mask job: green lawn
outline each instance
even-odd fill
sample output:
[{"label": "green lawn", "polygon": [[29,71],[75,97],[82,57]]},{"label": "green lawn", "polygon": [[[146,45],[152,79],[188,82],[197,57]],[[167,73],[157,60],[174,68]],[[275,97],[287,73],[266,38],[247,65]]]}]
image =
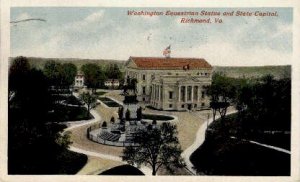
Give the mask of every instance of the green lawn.
[{"label": "green lawn", "polygon": [[57,104],[56,104],[54,109],[52,110],[55,112],[49,113],[49,120],[53,122],[59,122],[70,121],[87,120],[92,118],[93,117],[89,114],[87,117],[87,109],[84,107],[73,107]]},{"label": "green lawn", "polygon": [[[205,142],[191,155],[190,159],[196,169],[200,174],[213,175],[247,175],[275,176],[286,176],[290,175],[290,155],[286,153],[281,152],[257,145],[251,143],[241,139],[251,140],[288,149],[290,144],[290,135],[263,135],[257,132],[250,130],[253,133],[243,132],[240,122],[236,120],[237,114],[233,114],[226,117],[226,120],[222,123],[220,119],[211,124],[206,134]],[[237,137],[235,139],[231,138],[231,136]]]}]

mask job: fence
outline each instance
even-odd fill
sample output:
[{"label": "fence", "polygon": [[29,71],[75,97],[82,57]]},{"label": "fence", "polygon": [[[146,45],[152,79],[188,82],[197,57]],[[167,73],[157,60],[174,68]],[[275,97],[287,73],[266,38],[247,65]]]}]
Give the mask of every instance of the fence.
[{"label": "fence", "polygon": [[96,129],[97,129],[101,128],[100,124],[96,124],[94,125],[93,125],[88,128],[87,129],[87,138],[92,141],[102,144],[112,146],[122,147],[133,146],[138,146],[138,144],[130,142],[126,142],[114,141],[105,140],[99,137],[98,135],[99,133],[98,134],[92,133],[90,132],[92,131]]}]

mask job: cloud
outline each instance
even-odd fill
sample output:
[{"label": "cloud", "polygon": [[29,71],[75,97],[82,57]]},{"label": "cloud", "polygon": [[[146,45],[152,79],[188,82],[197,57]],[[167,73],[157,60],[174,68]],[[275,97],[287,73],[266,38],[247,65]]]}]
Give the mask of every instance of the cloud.
[{"label": "cloud", "polygon": [[104,12],[104,10],[102,10],[91,14],[85,18],[85,21],[90,23],[94,22],[98,22],[99,21],[103,18]]},{"label": "cloud", "polygon": [[[23,56],[78,58],[103,59],[114,59],[127,60],[129,56],[162,56],[162,50],[171,43],[172,57],[200,57],[204,58],[214,65],[249,65],[291,64],[291,44],[292,24],[273,21],[266,23],[260,20],[242,18],[237,21],[233,19],[227,21],[222,25],[218,25],[180,24],[177,16],[172,19],[164,17],[155,18],[151,17],[136,17],[124,16],[123,11],[117,13],[103,10],[96,11],[76,17],[73,21],[65,22],[58,25],[49,23],[40,25],[23,27],[19,26],[12,29],[12,56],[25,55]],[[28,13],[23,13],[23,17],[30,17]]]},{"label": "cloud", "polygon": [[26,13],[22,13],[17,16],[16,20],[20,20],[33,18],[29,15],[29,14],[25,12]]}]

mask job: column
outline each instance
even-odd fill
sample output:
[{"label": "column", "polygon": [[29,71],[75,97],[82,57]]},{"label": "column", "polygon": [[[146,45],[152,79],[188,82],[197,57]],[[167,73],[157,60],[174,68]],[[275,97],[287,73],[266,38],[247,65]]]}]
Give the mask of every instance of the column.
[{"label": "column", "polygon": [[178,102],[180,102],[181,96],[181,86],[178,86]]},{"label": "column", "polygon": [[159,96],[158,94],[158,100],[161,101],[161,86],[159,84],[158,89]]},{"label": "column", "polygon": [[187,102],[187,87],[189,86],[185,86],[185,102]]},{"label": "column", "polygon": [[197,102],[199,102],[199,97],[200,91],[199,93],[200,87],[201,86],[198,86],[197,93]]},{"label": "column", "polygon": [[191,89],[191,100],[193,103],[194,99],[193,100],[194,93],[194,86],[192,86]]}]

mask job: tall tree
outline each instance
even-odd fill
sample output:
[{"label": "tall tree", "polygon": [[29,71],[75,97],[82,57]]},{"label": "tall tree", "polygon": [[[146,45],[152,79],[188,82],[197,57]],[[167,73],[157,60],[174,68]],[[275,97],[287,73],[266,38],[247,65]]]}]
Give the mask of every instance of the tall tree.
[{"label": "tall tree", "polygon": [[11,63],[11,65],[9,69],[9,90],[12,91],[16,91],[16,90],[24,88],[26,84],[27,80],[26,80],[31,68],[30,67],[29,63],[26,57],[18,57],[14,59],[13,59]]},{"label": "tall tree", "polygon": [[151,127],[147,130],[143,130],[134,137],[134,142],[138,144],[138,146],[129,146],[124,148],[123,153],[122,160],[127,162],[132,165],[136,164],[139,168],[141,164],[150,165],[152,168],[152,175],[156,175],[156,174],[160,167],[164,166],[166,169],[172,173],[174,172],[174,167],[181,168],[185,166],[184,162],[180,155],[182,151],[178,141],[177,135],[178,133],[175,125],[171,125],[170,123],[162,123],[161,127],[151,128]]},{"label": "tall tree", "polygon": [[81,68],[81,70],[84,74],[85,79],[85,83],[89,89],[90,87],[94,93],[98,87],[99,88],[100,88],[104,86],[104,82],[106,78],[106,77],[101,67],[96,64],[89,63],[84,65]]},{"label": "tall tree", "polygon": [[117,64],[108,64],[110,65],[106,66],[105,71],[106,76],[110,79],[116,79],[121,80],[122,78],[122,74]]},{"label": "tall tree", "polygon": [[77,67],[72,63],[66,63],[62,65],[60,75],[61,73],[62,84],[66,86],[69,86],[73,84],[75,79],[75,77],[77,73]]},{"label": "tall tree", "polygon": [[45,64],[44,69],[44,73],[49,80],[49,83],[54,86],[60,86],[62,85],[61,80],[61,75],[62,65],[60,63],[53,61],[47,61]]},{"label": "tall tree", "polygon": [[233,79],[227,77],[219,74],[214,74],[212,83],[210,86],[206,87],[206,91],[207,93],[210,98],[210,107],[212,108],[213,112],[213,120],[215,120],[216,113],[219,112],[220,115],[222,120],[224,120],[228,108],[235,98],[236,88],[234,84]]},{"label": "tall tree", "polygon": [[90,110],[94,107],[95,107],[97,99],[97,95],[96,97],[95,95],[90,93],[91,92],[85,92],[87,93],[83,92],[85,93],[80,94],[80,98],[87,106],[87,116],[89,116]]}]

